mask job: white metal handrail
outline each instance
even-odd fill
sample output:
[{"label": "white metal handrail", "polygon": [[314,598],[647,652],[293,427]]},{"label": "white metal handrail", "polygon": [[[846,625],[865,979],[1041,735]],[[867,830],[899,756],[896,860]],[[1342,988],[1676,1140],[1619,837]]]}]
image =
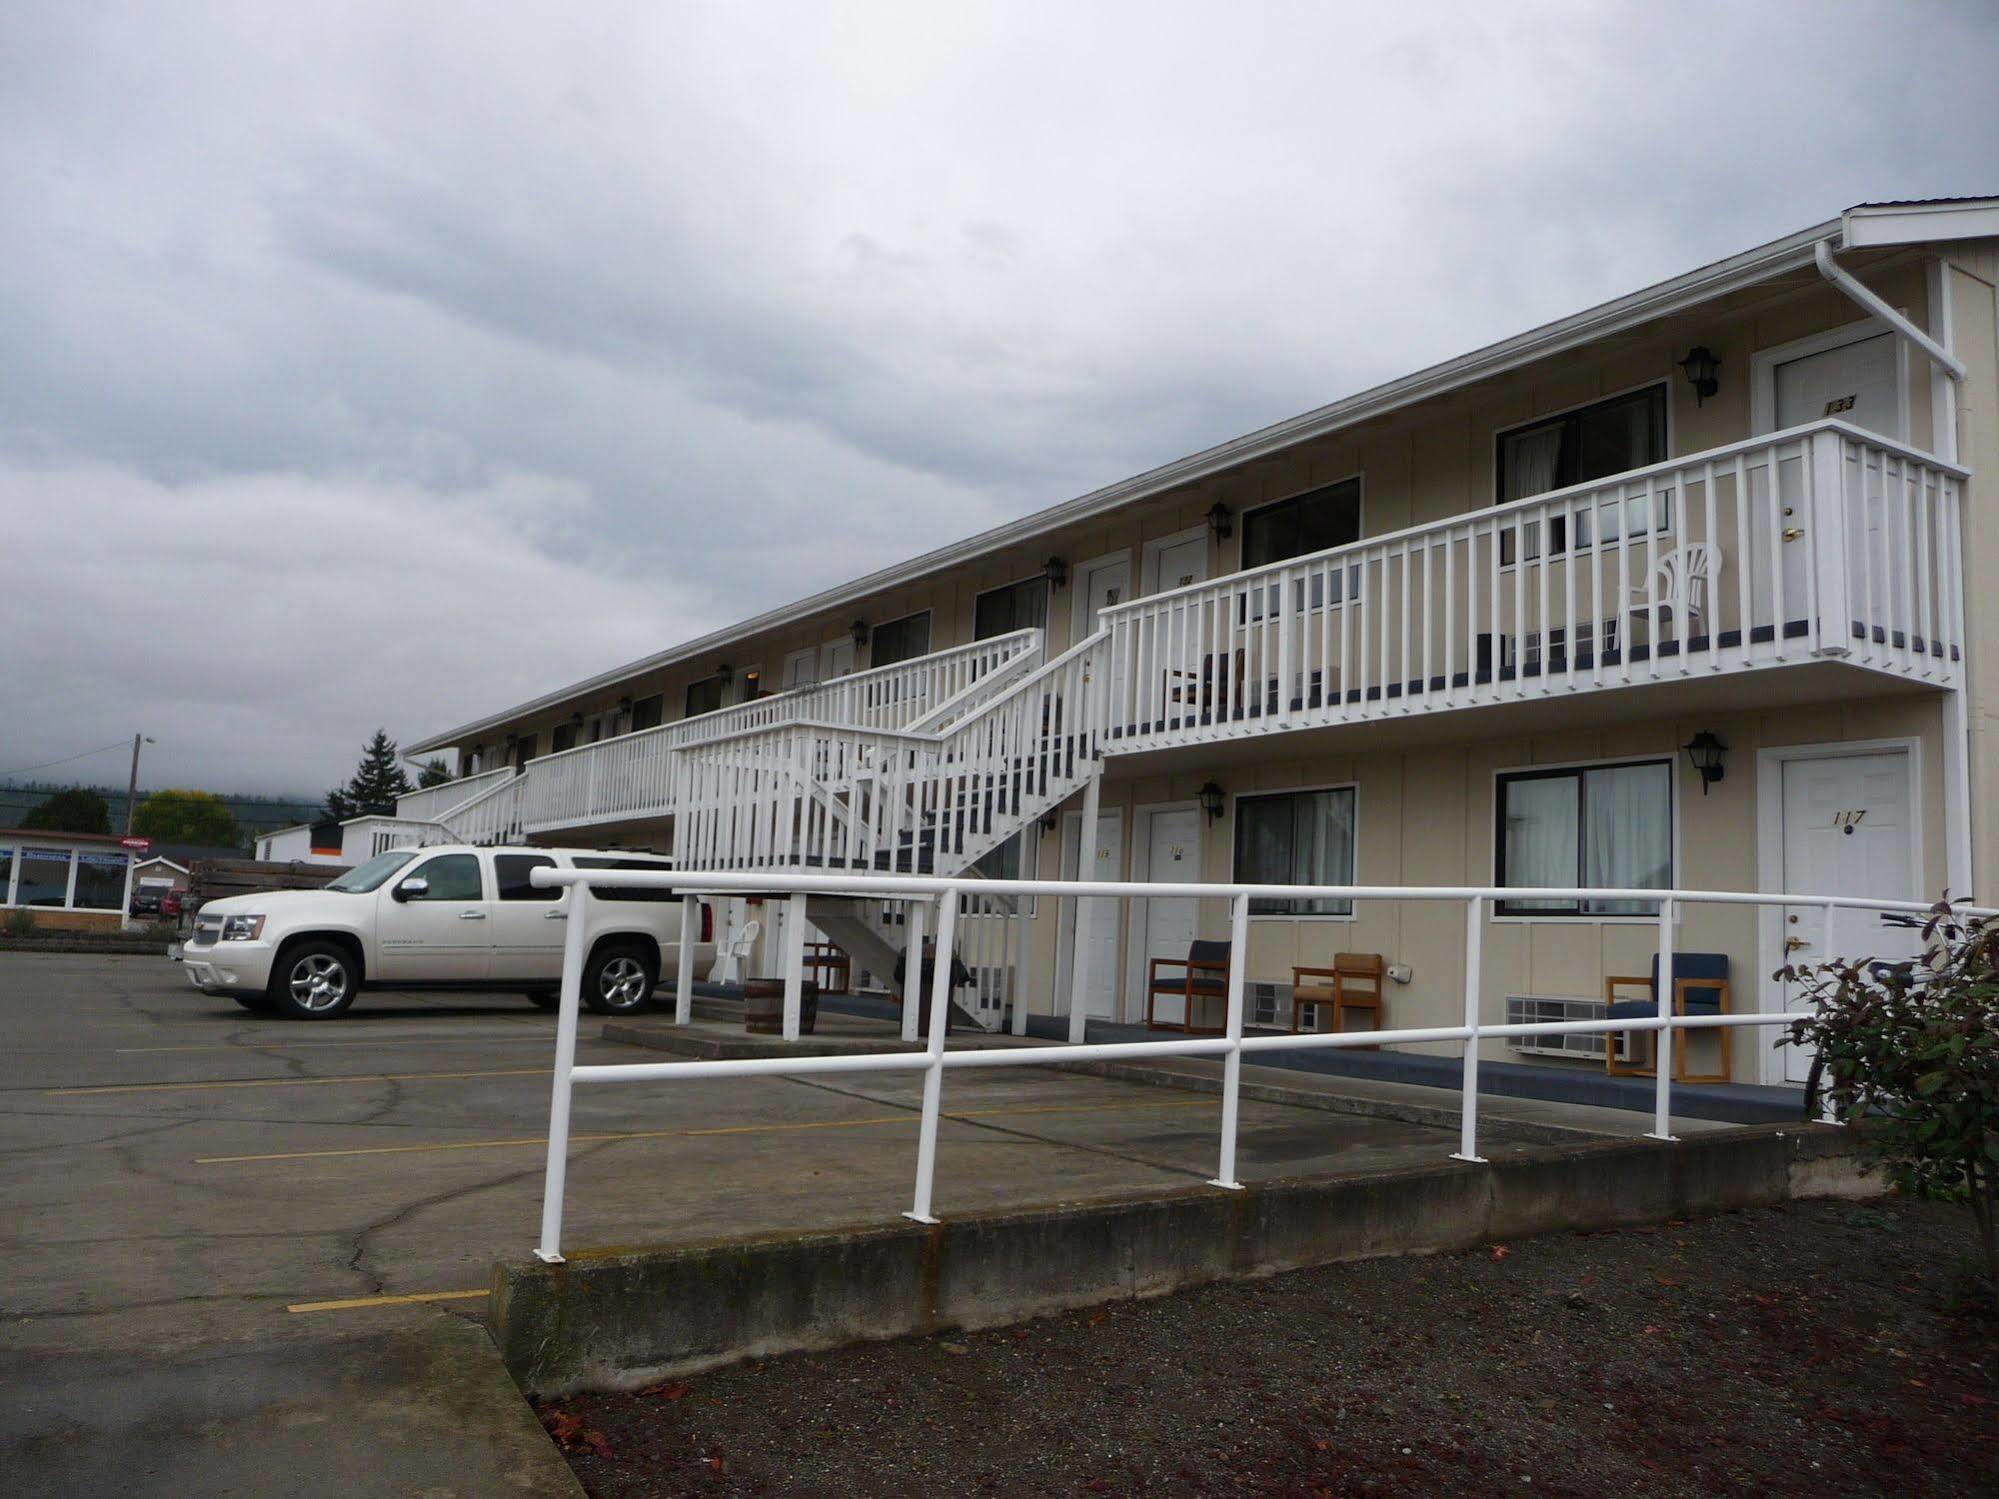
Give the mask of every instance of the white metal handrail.
[{"label": "white metal handrail", "polygon": [[[1655,1036],[1653,1138],[1670,1142],[1673,1050],[1678,1031],[1789,1025],[1799,1017],[1786,1011],[1684,1016],[1674,1012],[1674,931],[1681,908],[1691,905],[1818,907],[1824,914],[1824,945],[1832,953],[1835,914],[1843,910],[1922,915],[1933,908],[1922,902],[1784,893],[1589,888],[1317,886],[1087,881],[937,879],[905,876],[791,875],[779,878],[733,871],[582,871],[542,868],[529,876],[539,886],[575,886],[567,931],[554,1064],[539,1259],[559,1263],[573,1085],[888,1071],[923,1071],[924,1084],[912,1206],[904,1216],[930,1224],[944,1073],[953,1068],[1040,1065],[1169,1056],[1220,1056],[1224,1063],[1217,1188],[1235,1190],[1241,1058],[1265,1052],[1454,1041],[1462,1047],[1460,1136],[1454,1159],[1482,1165],[1478,1149],[1478,1044],[1484,1038],[1649,1032]],[[930,1026],[924,1051],[577,1066],[575,1051],[591,887],[672,887],[686,893],[784,893],[801,912],[808,893],[910,901],[910,972],[918,972],[927,906],[937,906],[936,954],[931,970]],[[1045,1044],[950,1052],[944,1048],[951,996],[950,972],[963,894],[980,890],[1061,898],[1197,898],[1229,901],[1231,950],[1223,1035],[1167,1041]],[[1465,905],[1464,1019],[1457,1025],[1361,1031],[1244,1036],[1244,994],[1250,901],[1259,898],[1455,902]],[[1490,903],[1503,899],[1656,902],[1659,958],[1655,1015],[1641,1019],[1488,1024],[1481,1019],[1483,930]],[[795,1037],[799,986],[797,973],[787,973],[785,1035]],[[691,1019],[691,968],[683,966],[676,998],[676,1020]],[[1958,906],[1965,915],[1990,916],[1988,908]],[[684,925],[698,903],[682,901]]]}]

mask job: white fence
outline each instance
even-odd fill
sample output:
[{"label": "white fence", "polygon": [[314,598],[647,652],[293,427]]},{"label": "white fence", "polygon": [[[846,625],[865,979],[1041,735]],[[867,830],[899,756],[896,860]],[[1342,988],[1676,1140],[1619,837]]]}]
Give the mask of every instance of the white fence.
[{"label": "white fence", "polygon": [[[1224,1064],[1216,1188],[1235,1189],[1241,1064],[1245,1054],[1452,1041],[1461,1045],[1461,1130],[1455,1159],[1478,1164],[1479,1041],[1488,1037],[1652,1032],[1656,1040],[1652,1138],[1670,1141],[1673,1049],[1681,1031],[1789,1025],[1799,1017],[1783,1011],[1689,1016],[1673,1013],[1673,937],[1679,908],[1692,905],[1821,907],[1825,918],[1824,951],[1832,954],[1835,917],[1841,910],[1920,915],[1931,908],[1923,903],[1777,893],[1476,887],[1278,886],[1024,880],[998,881],[881,876],[771,876],[717,871],[575,871],[543,867],[530,876],[538,886],[576,885],[566,945],[557,1034],[539,1258],[559,1263],[572,1095],[574,1085],[920,1070],[924,1084],[912,1206],[904,1216],[931,1224],[944,1074],[953,1068],[1036,1065],[1173,1056],[1220,1056]],[[845,895],[911,903],[911,972],[918,972],[926,907],[937,910],[936,961],[931,970],[930,1024],[925,1051],[654,1063],[575,1065],[575,1050],[591,886],[668,886],[690,892]],[[1061,1043],[947,1051],[945,1045],[961,896],[1011,896],[1216,899],[1230,903],[1231,962],[1222,1035],[1124,1043]],[[1250,900],[1258,898],[1455,902],[1464,905],[1466,957],[1462,1024],[1418,1028],[1244,1036],[1244,991]],[[1659,963],[1656,1013],[1648,1018],[1508,1024],[1482,1024],[1482,939],[1490,902],[1500,899],[1656,901]],[[797,1035],[798,973],[787,973],[785,1034]],[[681,1024],[691,1016],[691,968],[682,966],[676,1013]]]}]

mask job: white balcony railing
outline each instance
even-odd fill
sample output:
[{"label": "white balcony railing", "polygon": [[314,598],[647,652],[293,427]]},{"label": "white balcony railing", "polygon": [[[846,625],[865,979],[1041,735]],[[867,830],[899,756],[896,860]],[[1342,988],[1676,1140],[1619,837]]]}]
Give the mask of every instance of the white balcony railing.
[{"label": "white balcony railing", "polygon": [[1108,746],[1113,753],[1253,732],[1386,717],[1817,659],[1836,659],[1945,685],[1958,679],[1962,648],[1958,509],[1965,470],[1833,420],[1143,598],[1102,611],[1110,632]]},{"label": "white balcony railing", "polygon": [[1042,649],[1042,631],[1030,628],[695,717],[539,757],[528,763],[509,801],[480,805],[478,827],[491,838],[662,814],[670,811],[676,755],[693,747],[750,734],[773,732],[801,722],[825,722],[891,732],[915,726],[932,727],[946,722],[1033,665]]},{"label": "white balcony railing", "polygon": [[469,801],[474,797],[513,776],[515,771],[508,765],[496,769],[470,775],[437,785],[412,791],[398,798],[396,814],[398,818],[422,822],[440,819],[442,814]]}]

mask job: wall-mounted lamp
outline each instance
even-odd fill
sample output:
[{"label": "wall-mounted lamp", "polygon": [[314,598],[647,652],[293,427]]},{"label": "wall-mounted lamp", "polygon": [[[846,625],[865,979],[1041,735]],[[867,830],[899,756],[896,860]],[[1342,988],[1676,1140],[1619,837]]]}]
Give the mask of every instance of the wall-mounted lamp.
[{"label": "wall-mounted lamp", "polygon": [[632,706],[632,699],[628,694],[619,696],[616,704],[617,710],[621,713],[629,713]]},{"label": "wall-mounted lamp", "polygon": [[584,716],[580,710],[572,713],[569,720],[570,727],[580,729],[584,721]]},{"label": "wall-mounted lamp", "polygon": [[717,664],[714,673],[715,678],[725,687],[732,682],[734,675],[734,669],[729,663],[725,662]]},{"label": "wall-mounted lamp", "polygon": [[1698,406],[1718,392],[1718,370],[1721,360],[1704,345],[1695,345],[1677,365],[1683,370],[1696,393]]},{"label": "wall-mounted lamp", "polygon": [[753,699],[761,694],[761,671],[753,669],[746,672],[744,678],[747,699]]},{"label": "wall-mounted lamp", "polygon": [[857,650],[864,647],[867,643],[870,631],[868,623],[864,620],[856,618],[850,626],[850,636]]},{"label": "wall-mounted lamp", "polygon": [[1216,540],[1227,540],[1233,533],[1233,513],[1226,504],[1218,500],[1206,513],[1206,519],[1211,532]]},{"label": "wall-mounted lamp", "polygon": [[1052,589],[1058,590],[1066,586],[1069,578],[1069,569],[1065,559],[1058,555],[1049,557],[1044,567],[1044,576]]},{"label": "wall-mounted lamp", "polygon": [[1044,832],[1052,833],[1058,825],[1060,813],[1058,808],[1051,808],[1039,818],[1039,825]]},{"label": "wall-mounted lamp", "polygon": [[1695,734],[1683,747],[1693,767],[1701,777],[1703,795],[1707,794],[1708,786],[1724,778],[1723,756],[1728,746],[1712,731],[1704,730]]},{"label": "wall-mounted lamp", "polygon": [[1208,781],[1202,785],[1197,793],[1198,801],[1201,808],[1210,823],[1219,819],[1225,810],[1226,794],[1223,788],[1213,781]]}]

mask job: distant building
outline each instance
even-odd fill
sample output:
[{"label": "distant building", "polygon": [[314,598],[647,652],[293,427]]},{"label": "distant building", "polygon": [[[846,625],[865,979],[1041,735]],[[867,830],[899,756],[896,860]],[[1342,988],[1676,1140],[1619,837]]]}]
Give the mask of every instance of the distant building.
[{"label": "distant building", "polygon": [[47,931],[117,931],[122,927],[131,899],[134,855],[116,838],[94,835],[0,828],[0,910],[30,910],[37,928]]}]

